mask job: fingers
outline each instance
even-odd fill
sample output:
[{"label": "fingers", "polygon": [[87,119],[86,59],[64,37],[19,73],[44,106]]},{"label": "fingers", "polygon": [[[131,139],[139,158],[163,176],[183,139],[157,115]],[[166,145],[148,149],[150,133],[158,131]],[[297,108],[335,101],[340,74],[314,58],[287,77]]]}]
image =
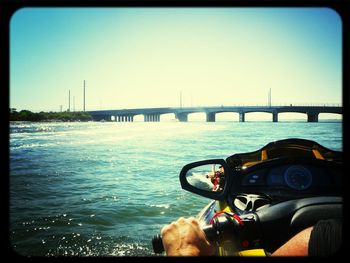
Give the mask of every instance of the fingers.
[{"label": "fingers", "polygon": [[184,224],[186,221],[187,220],[183,217],[180,217],[176,222],[180,224]]},{"label": "fingers", "polygon": [[164,226],[161,231],[161,235],[163,236],[167,234],[168,233],[172,232],[176,229],[181,226],[190,225],[197,227],[199,227],[199,223],[197,219],[193,217],[186,218],[182,217],[179,218],[179,219],[169,224]]},{"label": "fingers", "polygon": [[169,224],[164,226],[161,231],[161,235],[164,236],[168,234],[169,233],[173,232],[177,227],[176,222],[173,222]]},{"label": "fingers", "polygon": [[171,223],[177,226],[181,226],[182,227],[187,226],[193,228],[193,227],[196,228],[194,229],[199,228],[199,223],[197,219],[193,217],[186,218],[182,217],[181,217],[177,220],[178,221]]},{"label": "fingers", "polygon": [[199,226],[199,224],[198,220],[193,217],[189,217],[187,220],[188,223],[193,224],[191,225]]}]

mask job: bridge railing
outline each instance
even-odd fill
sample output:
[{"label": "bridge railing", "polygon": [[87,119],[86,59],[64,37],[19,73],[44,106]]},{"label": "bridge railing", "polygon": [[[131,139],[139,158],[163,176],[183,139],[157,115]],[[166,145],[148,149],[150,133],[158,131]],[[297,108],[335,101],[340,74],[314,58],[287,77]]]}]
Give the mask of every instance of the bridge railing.
[{"label": "bridge railing", "polygon": [[[139,110],[149,110],[170,109],[175,109],[173,108],[179,109],[184,108],[182,109],[197,108],[204,108],[237,107],[255,107],[259,108],[274,107],[324,107],[342,107],[342,105],[338,103],[289,103],[291,104],[285,103],[275,103],[270,105],[264,104],[256,104],[241,103],[237,104],[233,104],[209,105],[194,105],[188,106],[184,105],[181,107],[169,107],[171,108],[164,107],[154,108],[156,107],[149,108],[125,109],[113,109],[116,110],[122,111]],[[102,110],[100,109],[91,109],[87,111],[100,111]],[[105,109],[101,111],[108,111],[110,111]]]},{"label": "bridge railing", "polygon": [[246,104],[241,103],[237,104],[233,104],[227,105],[228,104],[214,105],[205,105],[187,106],[183,106],[183,108],[200,107],[284,107],[295,106],[299,106],[304,107],[302,106],[313,107],[342,107],[342,105],[338,103],[288,103],[275,103],[270,105],[264,104]]}]

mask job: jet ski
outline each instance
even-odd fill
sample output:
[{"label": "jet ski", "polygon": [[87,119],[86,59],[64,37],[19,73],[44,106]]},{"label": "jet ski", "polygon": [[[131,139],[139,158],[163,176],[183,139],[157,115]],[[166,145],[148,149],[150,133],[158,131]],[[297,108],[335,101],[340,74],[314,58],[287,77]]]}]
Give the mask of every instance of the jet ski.
[{"label": "jet ski", "polygon": [[[212,159],[193,162],[185,165],[180,172],[179,176],[181,187],[188,192],[212,199],[196,216],[207,237],[216,247],[216,256],[258,256],[273,252],[300,231],[315,224],[318,220],[332,218],[342,218],[343,200],[342,196],[343,180],[343,152],[329,149],[314,141],[296,138],[270,142],[259,150],[251,152],[233,154],[225,159]],[[156,254],[164,251],[161,237],[158,233],[152,240],[153,249]],[[211,180],[215,174],[219,177],[218,181]]]}]

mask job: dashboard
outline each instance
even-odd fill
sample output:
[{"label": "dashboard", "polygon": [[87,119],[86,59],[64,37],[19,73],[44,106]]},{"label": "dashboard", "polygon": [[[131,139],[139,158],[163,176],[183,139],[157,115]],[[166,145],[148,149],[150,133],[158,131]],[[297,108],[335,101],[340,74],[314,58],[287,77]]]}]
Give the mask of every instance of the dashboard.
[{"label": "dashboard", "polygon": [[250,191],[254,190],[265,193],[272,194],[277,190],[284,191],[289,194],[293,193],[299,195],[304,193],[309,194],[325,193],[326,192],[330,194],[337,193],[341,186],[341,174],[340,170],[325,166],[319,166],[311,164],[303,164],[295,163],[293,164],[284,164],[277,166],[269,167],[243,172],[241,176],[241,187]]}]

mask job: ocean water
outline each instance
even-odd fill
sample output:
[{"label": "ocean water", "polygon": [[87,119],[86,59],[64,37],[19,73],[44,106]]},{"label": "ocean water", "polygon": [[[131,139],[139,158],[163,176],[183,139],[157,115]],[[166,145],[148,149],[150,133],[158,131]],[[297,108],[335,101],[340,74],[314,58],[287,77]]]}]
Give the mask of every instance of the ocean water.
[{"label": "ocean water", "polygon": [[342,150],[342,122],[321,122],[315,123],[299,122],[229,122],[224,121],[212,123],[194,121],[185,123],[168,121],[169,122],[140,122],[124,123],[108,122],[66,123],[29,123],[19,122],[10,124],[9,217],[10,222],[9,229],[10,246],[15,253],[26,256],[154,256],[151,243],[152,237],[159,232],[163,225],[171,222],[182,216],[195,216],[210,200],[182,190],[178,177],[181,169],[186,163],[213,158],[225,158],[232,154],[257,150],[271,141],[289,138],[301,138],[313,140],[333,150]]}]

